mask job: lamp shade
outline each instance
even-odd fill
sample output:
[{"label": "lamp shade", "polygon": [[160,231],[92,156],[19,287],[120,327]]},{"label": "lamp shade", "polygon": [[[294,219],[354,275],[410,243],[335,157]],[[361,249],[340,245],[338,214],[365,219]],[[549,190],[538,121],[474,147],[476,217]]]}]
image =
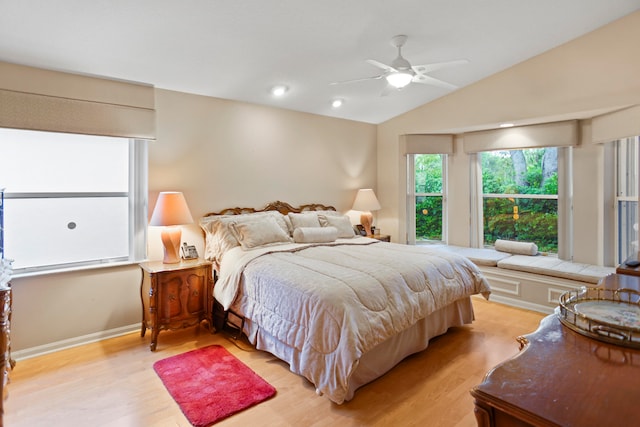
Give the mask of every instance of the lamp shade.
[{"label": "lamp shade", "polygon": [[149,225],[156,226],[169,226],[193,223],[193,219],[182,192],[161,192],[156,203]]},{"label": "lamp shade", "polygon": [[373,190],[371,189],[360,189],[357,194],[353,205],[352,209],[358,211],[373,211],[381,209],[381,206]]},{"label": "lamp shade", "polygon": [[357,211],[361,211],[361,223],[365,230],[367,235],[372,235],[372,228],[373,218],[371,211],[382,209],[373,189],[360,189],[356,196],[352,209]]},{"label": "lamp shade", "polygon": [[163,262],[169,264],[179,263],[180,259],[179,250],[182,232],[179,225],[193,223],[193,219],[182,192],[161,192],[156,203],[149,225],[156,226],[165,226],[161,233],[161,237],[164,248],[164,255]]}]

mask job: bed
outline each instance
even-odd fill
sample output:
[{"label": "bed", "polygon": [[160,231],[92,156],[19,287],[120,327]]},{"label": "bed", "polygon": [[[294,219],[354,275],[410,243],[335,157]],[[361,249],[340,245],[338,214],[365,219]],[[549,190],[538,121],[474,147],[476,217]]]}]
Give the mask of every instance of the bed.
[{"label": "bed", "polygon": [[383,242],[356,235],[348,216],[342,215],[330,206],[315,203],[294,208],[285,202],[274,202],[262,209],[234,208],[205,215],[199,222],[205,234],[205,257],[214,263],[215,280],[214,295],[217,307],[225,313],[232,313],[242,320],[239,326],[256,349],[267,351],[289,364],[290,370],[308,379],[320,394],[339,404],[352,399],[356,390],[387,372],[407,356],[426,349],[430,339],[444,333],[451,327],[471,323],[474,319],[471,295],[481,294],[489,298],[490,286],[475,265],[460,255],[414,246]]}]

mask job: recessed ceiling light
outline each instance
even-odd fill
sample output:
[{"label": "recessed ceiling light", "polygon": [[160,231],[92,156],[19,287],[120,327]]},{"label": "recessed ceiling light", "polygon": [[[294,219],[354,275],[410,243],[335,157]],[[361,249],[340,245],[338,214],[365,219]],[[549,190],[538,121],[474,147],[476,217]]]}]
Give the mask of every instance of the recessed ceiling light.
[{"label": "recessed ceiling light", "polygon": [[277,96],[277,97],[282,96],[288,91],[288,87],[283,85],[276,85],[278,86],[274,86],[271,91],[272,95]]},{"label": "recessed ceiling light", "polygon": [[504,128],[512,127],[515,125],[512,123],[503,123],[499,125],[501,126],[499,127]]},{"label": "recessed ceiling light", "polygon": [[333,108],[338,108],[342,106],[344,101],[341,99],[334,99],[331,104]]}]

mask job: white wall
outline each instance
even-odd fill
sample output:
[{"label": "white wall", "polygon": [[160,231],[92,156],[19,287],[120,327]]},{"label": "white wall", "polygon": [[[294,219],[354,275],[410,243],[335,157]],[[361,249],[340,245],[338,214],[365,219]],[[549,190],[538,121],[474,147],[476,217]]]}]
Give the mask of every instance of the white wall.
[{"label": "white wall", "polygon": [[[349,210],[358,188],[376,186],[376,131],[373,125],[212,98],[156,89],[157,141],[149,143],[149,214],[153,208],[159,190],[183,190],[195,221],[207,212],[235,206],[263,207],[269,202],[280,200],[296,205],[315,202],[332,205],[343,212]],[[72,344],[83,339],[103,337],[105,331],[117,332],[139,327],[142,315],[139,295],[140,273],[138,266],[129,266],[16,278],[12,282],[14,293],[12,327],[12,347],[15,355],[54,349],[61,342]],[[149,227],[149,259],[162,259],[162,252],[158,227]],[[199,253],[203,254],[203,240],[198,225],[186,226],[182,238],[198,247]]]},{"label": "white wall", "polygon": [[[383,207],[377,214],[376,225],[398,242],[403,230],[404,185],[400,173],[402,160],[398,150],[398,137],[403,134],[440,132],[459,133],[508,121],[542,121],[586,111],[640,103],[640,59],[637,42],[640,38],[640,16],[638,12],[567,44],[378,126],[156,89],[157,141],[150,144],[149,162],[150,212],[160,190],[180,190],[184,192],[195,219],[207,212],[237,205],[260,207],[271,201],[280,200],[296,204],[319,202],[336,206],[341,212],[349,209],[358,187],[374,187]],[[139,290],[140,273],[137,265],[14,279],[12,342],[14,352],[84,336],[99,337],[104,332],[139,324],[141,317]],[[601,167],[597,147],[579,148],[577,174],[585,180],[576,189],[576,203],[586,214],[577,225],[576,254],[586,262],[597,262],[600,237],[594,223],[600,214],[592,206],[593,167]],[[450,235],[453,243],[467,244],[469,232],[468,160],[458,137],[449,171],[455,197],[450,222],[454,227]],[[150,227],[149,258],[159,260],[162,255],[157,229]],[[186,227],[184,237],[202,253],[201,235],[197,225]]]},{"label": "white wall", "polygon": [[[555,121],[564,119],[590,117],[597,112],[640,103],[640,52],[637,42],[640,38],[640,12],[636,12],[593,32],[398,117],[378,125],[378,196],[383,207],[378,213],[378,224],[397,241],[405,242],[404,205],[404,179],[398,147],[400,135],[415,133],[451,133],[460,135],[465,132],[485,128],[497,128],[500,123],[509,122],[526,124]],[[603,166],[602,150],[590,145],[584,145],[574,149],[574,208],[579,214],[576,218],[573,236],[574,261],[600,263],[603,258],[603,239],[601,226],[602,208],[594,194],[600,187]],[[469,178],[469,156],[463,152],[459,137],[449,164],[451,203],[449,226],[453,228],[449,243],[463,245],[468,244],[470,235],[468,202],[470,197]]]},{"label": "white wall", "polygon": [[[195,219],[207,213],[235,206],[248,206],[260,208],[273,201],[280,200],[295,205],[317,202],[332,205],[344,212],[349,210],[358,188],[375,186],[377,172],[375,130],[373,125],[274,108],[164,90],[156,90],[156,97],[158,141],[150,143],[149,158],[149,210],[152,211],[158,192],[168,190],[183,191]],[[150,257],[161,258],[161,248],[156,245],[158,229],[150,228]],[[196,224],[186,228],[185,235],[195,242],[201,252],[200,230]]]}]

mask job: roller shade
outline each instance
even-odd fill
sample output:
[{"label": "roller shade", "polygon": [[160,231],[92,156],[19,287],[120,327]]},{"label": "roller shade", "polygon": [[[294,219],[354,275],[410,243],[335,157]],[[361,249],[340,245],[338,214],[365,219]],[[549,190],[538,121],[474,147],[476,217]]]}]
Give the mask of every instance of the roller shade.
[{"label": "roller shade", "polygon": [[155,139],[155,115],[154,88],[151,86],[46,70],[0,62],[0,127],[133,138],[148,139]]},{"label": "roller shade", "polygon": [[403,155],[410,154],[453,154],[453,135],[447,134],[408,134],[400,136],[401,152]]},{"label": "roller shade", "polygon": [[592,143],[603,143],[616,140],[623,138],[631,137],[640,135],[640,106],[634,106],[592,118],[591,125]]},{"label": "roller shade", "polygon": [[466,133],[464,135],[464,151],[467,153],[474,153],[486,151],[509,150],[550,147],[565,147],[578,145],[579,139],[579,128],[577,120],[558,122],[491,130]]}]

